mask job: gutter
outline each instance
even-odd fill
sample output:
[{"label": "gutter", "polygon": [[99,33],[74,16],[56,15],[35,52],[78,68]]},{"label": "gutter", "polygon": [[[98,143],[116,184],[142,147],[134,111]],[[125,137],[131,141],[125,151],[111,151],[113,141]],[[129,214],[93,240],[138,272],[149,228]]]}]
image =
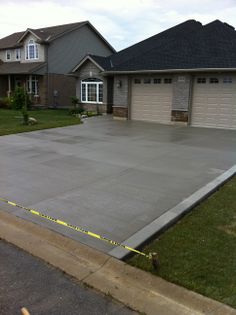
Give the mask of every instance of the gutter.
[{"label": "gutter", "polygon": [[105,71],[101,73],[105,75],[116,74],[134,74],[147,73],[145,74],[154,73],[171,73],[175,72],[176,73],[195,72],[226,72],[224,71],[231,72],[236,72],[236,68],[192,68],[188,69],[173,69],[155,70],[143,70],[119,71]]}]

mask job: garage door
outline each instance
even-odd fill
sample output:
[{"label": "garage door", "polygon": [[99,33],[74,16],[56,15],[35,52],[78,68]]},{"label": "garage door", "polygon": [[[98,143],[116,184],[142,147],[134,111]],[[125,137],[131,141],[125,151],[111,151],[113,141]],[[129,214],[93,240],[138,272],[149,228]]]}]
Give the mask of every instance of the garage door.
[{"label": "garage door", "polygon": [[147,78],[134,78],[132,81],[132,87],[131,110],[131,119],[163,123],[170,123],[171,117],[172,90],[172,77],[157,77]]},{"label": "garage door", "polygon": [[195,126],[209,127],[231,129],[236,129],[236,76],[230,75],[214,75],[210,76],[200,76],[195,78],[193,93],[192,110],[192,125]]}]

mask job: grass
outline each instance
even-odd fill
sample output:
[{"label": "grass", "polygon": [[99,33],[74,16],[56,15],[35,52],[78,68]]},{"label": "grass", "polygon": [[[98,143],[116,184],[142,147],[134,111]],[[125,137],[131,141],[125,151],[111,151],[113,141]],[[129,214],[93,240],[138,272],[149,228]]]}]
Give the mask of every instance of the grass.
[{"label": "grass", "polygon": [[59,127],[78,124],[80,123],[80,119],[75,117],[68,114],[68,110],[60,109],[56,109],[58,110],[53,109],[35,110],[29,111],[29,116],[36,118],[38,122],[36,125],[28,126],[22,124],[21,111],[12,110],[0,109],[0,135],[4,135],[24,132],[37,130],[51,128]]},{"label": "grass", "polygon": [[167,231],[159,238],[150,243],[144,250],[146,253],[151,252],[158,252],[160,260],[160,267],[158,271],[154,270],[150,262],[140,256],[136,256],[131,258],[128,263],[162,277],[171,282],[175,283],[236,308],[236,176],[218,191],[197,207],[192,212],[186,216],[178,223]]}]

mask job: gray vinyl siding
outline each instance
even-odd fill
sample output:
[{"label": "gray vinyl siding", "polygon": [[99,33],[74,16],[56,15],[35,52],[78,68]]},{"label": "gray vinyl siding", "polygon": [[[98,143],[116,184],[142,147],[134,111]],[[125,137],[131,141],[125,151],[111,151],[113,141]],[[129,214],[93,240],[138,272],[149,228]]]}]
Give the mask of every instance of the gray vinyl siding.
[{"label": "gray vinyl siding", "polygon": [[105,56],[111,55],[112,51],[108,46],[88,25],[85,25],[80,28],[76,30],[66,34],[50,43],[48,50],[48,57],[49,73],[62,74],[66,74],[72,70],[80,61],[87,53]]},{"label": "gray vinyl siding", "polygon": [[[128,107],[129,97],[129,83],[128,76],[124,75],[116,75],[114,78],[114,94],[113,105],[116,106],[124,107]],[[120,81],[121,81],[121,86],[119,87],[117,87],[117,82]]]}]

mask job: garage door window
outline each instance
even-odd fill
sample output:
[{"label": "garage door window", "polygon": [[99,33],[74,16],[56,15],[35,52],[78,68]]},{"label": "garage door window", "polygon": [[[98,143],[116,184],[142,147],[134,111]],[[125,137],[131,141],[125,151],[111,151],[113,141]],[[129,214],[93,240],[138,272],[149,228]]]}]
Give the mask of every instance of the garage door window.
[{"label": "garage door window", "polygon": [[151,79],[149,77],[148,79],[144,79],[144,84],[150,84],[151,83]]},{"label": "garage door window", "polygon": [[197,83],[200,84],[205,84],[206,82],[206,78],[200,77],[198,78],[197,79]]},{"label": "garage door window", "polygon": [[156,84],[161,84],[161,78],[154,78],[153,83]]},{"label": "garage door window", "polygon": [[219,82],[218,78],[210,78],[210,82],[211,84],[215,84],[219,83]]},{"label": "garage door window", "polygon": [[141,80],[136,78],[135,80],[134,78],[134,83],[137,84],[141,84]]},{"label": "garage door window", "polygon": [[232,83],[232,78],[230,77],[226,77],[223,79],[223,83]]},{"label": "garage door window", "polygon": [[172,79],[170,78],[165,78],[164,81],[165,84],[171,84],[172,83]]},{"label": "garage door window", "polygon": [[83,80],[81,82],[81,100],[82,102],[91,103],[102,103],[103,101],[103,83],[101,80],[93,78],[89,79]]}]

